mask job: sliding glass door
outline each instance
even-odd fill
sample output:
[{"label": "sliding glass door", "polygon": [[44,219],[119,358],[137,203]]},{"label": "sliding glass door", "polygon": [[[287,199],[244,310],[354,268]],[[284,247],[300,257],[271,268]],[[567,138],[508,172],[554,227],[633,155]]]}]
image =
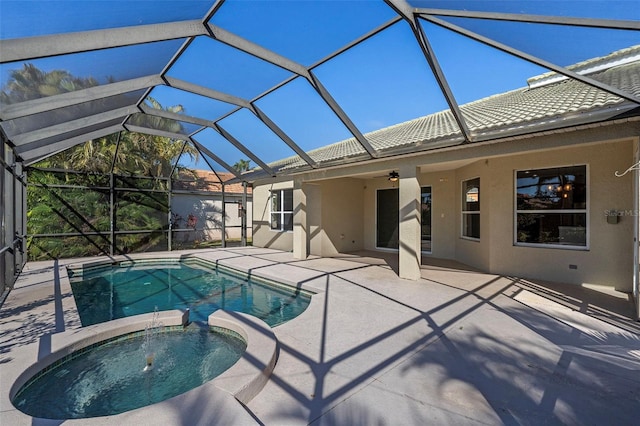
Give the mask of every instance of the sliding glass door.
[{"label": "sliding glass door", "polygon": [[396,187],[389,189],[381,189],[377,191],[376,214],[376,248],[399,249],[399,241],[398,237],[399,231],[399,191]]}]

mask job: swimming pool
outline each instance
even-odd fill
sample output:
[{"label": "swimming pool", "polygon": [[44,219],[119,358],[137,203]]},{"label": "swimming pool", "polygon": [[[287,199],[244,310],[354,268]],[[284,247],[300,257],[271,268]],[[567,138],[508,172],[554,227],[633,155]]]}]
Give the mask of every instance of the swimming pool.
[{"label": "swimming pool", "polygon": [[190,309],[190,320],[205,322],[210,314],[219,309],[242,312],[258,317],[273,327],[297,316],[305,310],[311,300],[311,293],[287,286],[256,279],[243,277],[240,273],[221,268],[199,259],[164,259],[160,260],[129,261],[77,269],[68,269],[72,290],[82,325],[85,326],[158,310],[181,309]]},{"label": "swimming pool", "polygon": [[154,342],[153,351],[154,355],[153,368],[144,367],[147,356],[144,331],[117,337],[77,351],[44,369],[22,387],[12,401],[19,410],[34,417],[50,419],[75,419],[114,415],[169,399],[206,383],[224,372],[240,358],[246,349],[246,343],[231,331],[213,331],[208,328],[192,324],[186,328],[181,327],[163,327]]}]

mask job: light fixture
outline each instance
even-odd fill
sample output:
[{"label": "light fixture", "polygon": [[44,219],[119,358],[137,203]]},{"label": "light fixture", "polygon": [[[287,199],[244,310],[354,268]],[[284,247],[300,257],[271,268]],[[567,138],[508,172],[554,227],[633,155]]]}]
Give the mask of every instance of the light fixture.
[{"label": "light fixture", "polygon": [[394,182],[398,181],[399,177],[399,176],[398,172],[394,171],[393,171],[389,173],[388,181]]}]

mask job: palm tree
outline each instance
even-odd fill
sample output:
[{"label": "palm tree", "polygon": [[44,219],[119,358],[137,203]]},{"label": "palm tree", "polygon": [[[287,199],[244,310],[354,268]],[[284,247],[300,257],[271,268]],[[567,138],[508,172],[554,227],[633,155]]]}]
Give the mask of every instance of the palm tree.
[{"label": "palm tree", "polygon": [[10,71],[10,77],[8,81],[0,92],[0,99],[3,104],[12,104],[78,90],[99,85],[98,81],[92,77],[84,78],[72,76],[68,71],[62,70],[55,70],[47,72],[41,70],[31,63],[25,63],[21,69],[17,69]]},{"label": "palm tree", "polygon": [[[103,189],[87,189],[93,186],[108,186],[110,172],[121,175],[141,175],[155,177],[168,177],[175,166],[180,171],[190,170],[178,162],[183,154],[197,160],[199,152],[193,145],[178,139],[128,132],[122,132],[89,141],[48,158],[36,164],[35,168],[72,170],[86,172],[82,174],[41,170],[31,170],[28,174],[29,181],[38,185],[30,185],[27,192],[28,204],[28,231],[29,235],[47,233],[56,230],[63,232],[105,232],[109,230],[109,193]],[[116,222],[118,230],[157,230],[158,234],[125,235],[118,238],[118,246],[129,248],[143,246],[148,247],[162,242],[162,231],[166,226],[168,206],[166,196],[153,193],[130,191],[118,191],[116,199]],[[43,72],[31,64],[25,64],[21,69],[12,71],[10,79],[0,92],[1,102],[8,104],[54,95],[97,85],[97,80],[90,78],[76,78],[66,71]],[[108,249],[109,243],[104,235],[99,237],[61,237],[30,240],[29,258],[61,257],[98,254]],[[179,121],[153,116],[133,117],[133,121],[147,119],[146,126],[179,133],[183,130]],[[142,181],[138,180],[125,183],[133,188],[146,188],[165,189],[166,181],[159,179]],[[177,113],[185,112],[182,106],[164,108],[154,99],[148,98],[151,107]],[[84,188],[57,189],[55,184],[81,184]]]},{"label": "palm tree", "polygon": [[235,163],[232,167],[237,171],[241,173],[245,171],[248,171],[250,167],[250,160],[241,159]]}]

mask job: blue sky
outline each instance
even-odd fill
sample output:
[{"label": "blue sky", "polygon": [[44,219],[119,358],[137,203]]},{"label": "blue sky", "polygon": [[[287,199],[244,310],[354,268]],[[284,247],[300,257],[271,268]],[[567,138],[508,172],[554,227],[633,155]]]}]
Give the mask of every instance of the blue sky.
[{"label": "blue sky", "polygon": [[[313,71],[360,131],[364,133],[445,109],[447,105],[408,24],[401,22],[317,68]],[[309,1],[240,1],[228,0],[213,17],[212,23],[309,67],[355,38],[392,19],[396,15],[384,2],[376,0],[348,1],[313,0]],[[193,1],[4,1],[0,3],[0,33],[3,38],[11,38],[200,18],[204,16],[213,2]],[[525,86],[527,78],[547,70],[422,20],[421,24],[459,104]],[[567,65],[640,43],[638,32],[594,29],[449,18],[449,21],[560,65]],[[290,72],[259,60],[206,37],[196,39],[171,69],[167,75],[251,100],[290,76]],[[351,137],[350,133],[305,80],[297,79],[255,103],[305,151]],[[175,40],[143,45],[30,61],[44,70],[65,69],[78,76],[92,76],[104,82],[109,77],[120,80],[159,72],[184,40]],[[535,14],[556,13],[563,16],[640,20],[640,1],[425,1],[411,2],[418,7],[437,7]],[[292,151],[250,113],[244,109],[219,123],[266,162],[293,155]],[[234,106],[159,86],[150,94],[165,106],[183,104],[186,114],[211,119],[233,110]],[[245,156],[209,130],[195,137],[230,164]],[[6,83],[10,69],[21,68],[20,64],[2,64],[0,71],[1,83]]]}]

